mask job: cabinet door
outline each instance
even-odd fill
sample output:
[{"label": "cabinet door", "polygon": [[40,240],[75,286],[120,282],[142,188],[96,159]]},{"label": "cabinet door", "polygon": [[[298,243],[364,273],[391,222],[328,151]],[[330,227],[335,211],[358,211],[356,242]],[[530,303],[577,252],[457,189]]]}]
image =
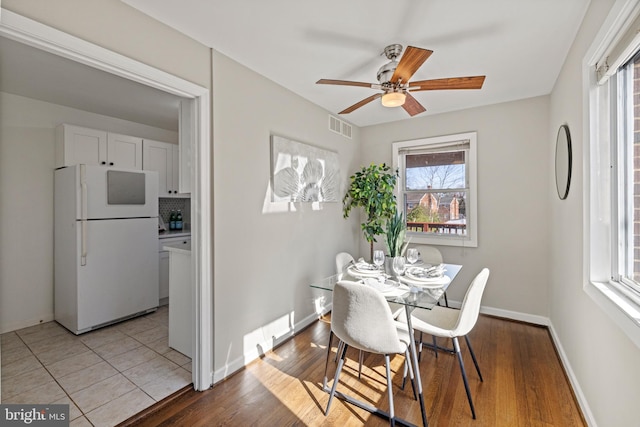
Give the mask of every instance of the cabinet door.
[{"label": "cabinet door", "polygon": [[78,164],[97,165],[106,164],[107,158],[107,132],[70,125],[64,124],[57,127],[56,144],[56,167],[70,166]]},{"label": "cabinet door", "polygon": [[[172,151],[173,153],[172,168],[172,182],[173,194],[178,194],[185,197],[190,197],[190,193],[179,193],[181,176],[180,174],[182,166],[180,159],[180,146],[172,143],[173,147]],[[189,186],[184,188],[190,188]]]},{"label": "cabinet door", "polygon": [[143,163],[142,160],[142,139],[140,138],[124,135],[109,133],[108,135],[107,154],[107,165],[122,169],[129,169],[142,170]]},{"label": "cabinet door", "polygon": [[167,143],[150,140],[143,140],[143,169],[157,171],[159,178],[159,196],[165,196],[170,194],[174,194],[173,181],[173,148],[174,144]]}]

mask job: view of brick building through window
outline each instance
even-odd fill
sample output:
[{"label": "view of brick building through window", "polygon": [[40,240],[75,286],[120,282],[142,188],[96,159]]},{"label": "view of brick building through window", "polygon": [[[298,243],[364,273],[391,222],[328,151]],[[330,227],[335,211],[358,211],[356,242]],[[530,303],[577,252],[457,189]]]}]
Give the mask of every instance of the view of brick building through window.
[{"label": "view of brick building through window", "polygon": [[466,235],[466,202],[465,179],[465,150],[452,150],[443,152],[412,154],[406,155],[407,173],[405,207],[407,214],[407,227],[408,231]]},{"label": "view of brick building through window", "polygon": [[633,80],[634,80],[633,88],[634,124],[634,133],[633,140],[634,144],[633,151],[634,154],[633,165],[634,172],[633,177],[633,207],[633,244],[634,248],[633,255],[633,278],[636,283],[640,283],[640,57],[636,57],[634,64]]}]

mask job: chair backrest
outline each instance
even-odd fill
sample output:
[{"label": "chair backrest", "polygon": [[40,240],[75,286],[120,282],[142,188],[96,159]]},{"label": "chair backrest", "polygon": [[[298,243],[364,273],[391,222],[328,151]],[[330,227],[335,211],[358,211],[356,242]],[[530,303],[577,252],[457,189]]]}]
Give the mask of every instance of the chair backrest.
[{"label": "chair backrest", "polygon": [[474,327],[478,317],[483,293],[487,283],[490,272],[488,268],[483,268],[474,279],[470,285],[465,295],[460,311],[458,321],[452,333],[452,336],[463,336],[469,333]]},{"label": "chair backrest", "polygon": [[421,245],[417,247],[420,253],[420,257],[425,263],[435,265],[441,264],[443,262],[443,258],[441,253],[439,249],[433,246],[427,246]]},{"label": "chair backrest", "polygon": [[336,273],[339,274],[343,273],[346,267],[351,263],[355,263],[355,261],[351,254],[350,254],[346,252],[341,252],[336,255],[335,261],[336,269]]},{"label": "chair backrest", "polygon": [[348,345],[364,351],[381,354],[402,353],[407,349],[400,341],[397,330],[396,324],[392,316],[391,310],[382,294],[372,288],[362,284],[350,281],[340,281],[334,286],[333,297],[333,305],[331,317],[331,328],[337,337]]}]

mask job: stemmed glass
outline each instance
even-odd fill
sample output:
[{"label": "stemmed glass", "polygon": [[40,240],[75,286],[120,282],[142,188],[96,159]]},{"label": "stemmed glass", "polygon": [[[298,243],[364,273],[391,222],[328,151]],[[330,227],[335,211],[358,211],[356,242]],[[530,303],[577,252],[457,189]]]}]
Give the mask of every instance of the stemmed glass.
[{"label": "stemmed glass", "polygon": [[407,260],[410,264],[414,264],[418,259],[419,257],[417,248],[408,248],[407,251]]},{"label": "stemmed glass", "polygon": [[398,256],[393,258],[393,269],[396,274],[396,277],[401,275],[404,274],[406,264],[405,263],[405,258],[401,256]]},{"label": "stemmed glass", "polygon": [[381,250],[375,250],[373,254],[373,261],[376,266],[380,269],[380,267],[384,264],[385,256],[383,251]]}]

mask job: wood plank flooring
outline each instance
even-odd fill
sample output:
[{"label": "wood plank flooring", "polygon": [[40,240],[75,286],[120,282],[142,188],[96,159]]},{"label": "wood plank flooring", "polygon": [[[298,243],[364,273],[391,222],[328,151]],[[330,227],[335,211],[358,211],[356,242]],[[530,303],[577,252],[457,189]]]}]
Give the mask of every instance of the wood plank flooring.
[{"label": "wood plank flooring", "polygon": [[[454,355],[442,353],[436,358],[431,350],[423,350],[420,368],[429,425],[434,426],[547,426],[573,427],[586,425],[565,375],[547,328],[481,315],[475,328],[469,335],[485,381],[481,383],[465,344],[460,341],[478,419],[472,419],[457,361]],[[337,399],[333,401],[329,416],[323,415],[329,396],[321,390],[330,325],[328,317],[313,324],[293,338],[206,392],[196,392],[187,388],[120,425],[129,426],[386,426],[388,422]],[[351,349],[338,386],[339,390],[384,409],[388,409],[383,356],[366,354],[361,381],[357,376],[357,352]],[[395,409],[397,415],[421,426],[420,405],[413,398],[410,385],[401,390],[404,357],[396,355],[392,360]],[[331,359],[328,376],[332,378],[336,365]],[[450,340],[439,339],[438,344],[450,346]]]}]

